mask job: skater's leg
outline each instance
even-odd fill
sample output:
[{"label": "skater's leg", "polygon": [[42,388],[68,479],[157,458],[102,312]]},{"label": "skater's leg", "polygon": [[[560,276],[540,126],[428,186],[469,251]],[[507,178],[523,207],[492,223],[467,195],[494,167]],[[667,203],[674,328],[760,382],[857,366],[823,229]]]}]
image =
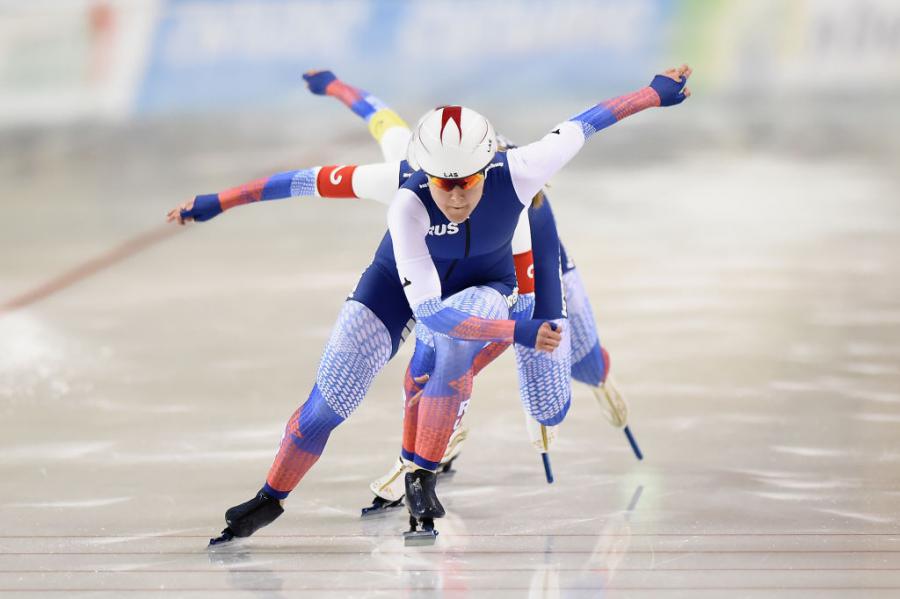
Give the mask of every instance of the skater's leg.
[{"label": "skater's leg", "polygon": [[[415,380],[423,375],[431,375],[435,368],[435,335],[424,325],[418,324],[416,328],[417,345],[405,378],[405,393],[406,397],[402,456],[413,456],[418,423],[419,400],[425,384]],[[492,343],[482,344],[476,343],[468,347],[476,348],[476,353],[472,360],[472,375],[474,376],[505,351],[509,345],[505,343]],[[521,295],[509,314],[512,319],[529,318],[533,308],[534,294]],[[459,424],[467,406],[467,402],[461,404],[451,435],[459,429]],[[447,446],[441,458],[442,464],[455,456],[454,449]],[[467,310],[472,308],[464,302],[464,296],[449,300],[449,302]]]},{"label": "skater's leg", "polygon": [[[464,411],[471,394],[474,359],[484,347],[484,343],[454,339],[441,335],[434,335],[435,353],[435,366],[418,403],[417,428],[414,447],[404,446],[403,457],[422,468],[432,471],[436,470],[444,453],[451,434]],[[447,298],[446,303],[456,308],[479,317],[495,319],[508,317],[508,309],[505,299],[495,290],[485,287],[473,287]]]},{"label": "skater's leg", "polygon": [[[404,430],[402,447],[407,455],[413,455],[417,428],[419,400],[426,381],[422,381],[424,375],[430,375],[434,368],[434,334],[422,324],[415,327],[416,347],[404,378]],[[404,472],[413,465],[406,462],[400,457],[386,473],[370,483],[370,489],[375,496],[373,504],[362,509],[364,516],[382,513],[385,509],[396,507],[405,495]],[[453,472],[449,468],[451,463],[458,455],[468,434],[459,417],[440,462],[441,472]],[[476,375],[509,347],[507,343],[488,343],[478,352],[473,361],[473,375]],[[509,315],[514,320],[530,318],[534,307],[534,293],[521,294],[521,292]],[[466,407],[465,403],[459,407]]]},{"label": "skater's leg", "polygon": [[404,393],[405,397],[402,445],[401,456],[414,452],[417,429],[419,405],[422,392],[427,382],[420,382],[424,377],[432,374],[435,364],[435,352],[432,335],[420,325],[416,325],[416,344],[414,352],[404,378]]},{"label": "skater's leg", "polygon": [[434,471],[438,468],[451,434],[466,405],[471,394],[473,373],[471,365],[475,355],[483,344],[440,337],[435,340],[437,357],[436,366],[419,400],[414,445],[404,445],[403,457],[414,462],[419,467]]},{"label": "skater's leg", "polygon": [[[354,411],[364,397],[373,378],[396,351],[411,328],[412,314],[395,271],[379,262],[376,255],[376,261],[367,268],[344,307],[323,355],[316,382],[308,399],[293,415],[287,424],[282,442],[263,489],[252,499],[226,511],[227,527],[220,538],[211,541],[210,546],[225,542],[236,536],[247,536],[271,522],[282,512],[281,503],[318,459],[331,431]],[[383,245],[390,241],[386,235]]]},{"label": "skater's leg", "polygon": [[[434,334],[423,325],[417,325],[416,329],[417,345],[405,378],[406,407],[405,411],[403,445],[405,455],[412,455],[414,449],[418,418],[419,396],[425,385],[414,380],[425,374],[431,375],[435,367],[434,344]],[[486,343],[478,350],[472,361],[472,374],[475,376],[509,347],[507,343]],[[514,320],[530,318],[534,303],[534,294],[522,294],[509,312],[509,317]],[[455,456],[453,449],[448,446],[442,459],[443,463]],[[460,412],[457,424],[464,414]],[[463,411],[468,404],[461,404]]]},{"label": "skater's leg", "polygon": [[628,405],[610,374],[610,358],[605,348],[601,345],[590,303],[580,275],[561,247],[564,258],[563,278],[568,304],[570,327],[572,334],[572,378],[588,385],[610,423],[614,426],[622,428],[636,457],[641,460],[643,455],[628,425]]},{"label": "skater's leg", "polygon": [[280,499],[286,497],[318,459],[332,430],[352,413],[363,399],[372,381],[391,356],[391,336],[382,321],[366,305],[349,299],[344,306],[324,352],[317,375],[317,381],[308,399],[289,421],[279,452],[270,470],[264,490],[272,496]]},{"label": "skater's leg", "polygon": [[527,413],[542,425],[551,426],[557,425],[565,418],[571,402],[571,360],[569,324],[565,318],[553,320],[562,327],[562,341],[559,347],[551,353],[542,352],[516,344],[515,348],[518,368],[520,389],[520,398]]},{"label": "skater's leg", "polygon": [[571,268],[563,276],[567,300],[569,322],[571,330],[572,378],[589,386],[597,386],[605,381],[608,369],[608,359],[605,351],[602,347],[598,336],[596,324],[588,297],[579,273],[577,269]]}]

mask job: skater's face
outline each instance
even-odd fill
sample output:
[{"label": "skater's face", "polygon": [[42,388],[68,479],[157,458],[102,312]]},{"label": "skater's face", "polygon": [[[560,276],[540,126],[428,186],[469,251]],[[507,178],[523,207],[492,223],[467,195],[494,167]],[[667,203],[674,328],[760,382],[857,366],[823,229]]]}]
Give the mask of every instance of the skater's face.
[{"label": "skater's face", "polygon": [[[479,175],[477,181],[470,185],[453,185],[449,192],[446,188],[450,186],[446,184],[437,184],[433,179],[429,179],[429,188],[433,199],[444,215],[453,223],[459,224],[465,221],[475,209],[482,197],[484,185],[484,175]],[[463,181],[461,180],[443,180],[447,181]]]}]

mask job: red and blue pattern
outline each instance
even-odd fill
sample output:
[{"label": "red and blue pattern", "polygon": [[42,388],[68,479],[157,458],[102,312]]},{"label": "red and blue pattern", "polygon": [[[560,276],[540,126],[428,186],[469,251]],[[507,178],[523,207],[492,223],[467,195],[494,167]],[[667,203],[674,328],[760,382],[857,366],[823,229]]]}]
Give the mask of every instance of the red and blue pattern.
[{"label": "red and blue pattern", "polygon": [[339,100],[359,116],[367,121],[379,110],[385,107],[381,101],[367,92],[352,86],[338,79],[331,71],[324,70],[322,71],[311,71],[303,75],[311,92],[318,95],[326,95],[334,97]]}]

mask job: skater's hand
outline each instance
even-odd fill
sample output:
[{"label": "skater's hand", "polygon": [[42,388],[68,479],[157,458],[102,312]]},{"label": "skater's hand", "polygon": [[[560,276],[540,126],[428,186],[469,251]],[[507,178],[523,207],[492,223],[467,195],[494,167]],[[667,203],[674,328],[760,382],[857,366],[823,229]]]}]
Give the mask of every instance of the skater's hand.
[{"label": "skater's hand", "polygon": [[551,352],[557,348],[561,342],[561,338],[562,327],[550,321],[539,319],[528,319],[530,320],[517,321],[514,330],[514,341],[519,344],[542,351]]},{"label": "skater's hand", "polygon": [[305,72],[302,78],[306,81],[308,89],[313,93],[317,95],[325,95],[328,85],[332,82],[336,80],[336,76],[329,70],[313,70]]},{"label": "skater's hand", "polygon": [[180,226],[194,219],[188,218],[184,218],[182,215],[183,212],[189,212],[192,208],[194,203],[194,199],[191,199],[174,208],[168,212],[166,218],[167,222],[177,222]]},{"label": "skater's hand", "polygon": [[221,205],[217,194],[209,194],[207,195],[200,195],[191,200],[185,202],[167,213],[167,222],[173,222],[177,221],[180,225],[193,221],[202,222],[211,219],[222,212]]},{"label": "skater's hand", "polygon": [[538,330],[537,338],[535,348],[540,351],[551,352],[555,350],[560,345],[562,337],[562,326],[552,322],[544,322]]},{"label": "skater's hand", "polygon": [[656,75],[649,86],[656,91],[660,99],[660,106],[669,106],[681,103],[692,94],[686,86],[687,80],[693,71],[686,63],[679,67],[668,69],[661,74]]}]

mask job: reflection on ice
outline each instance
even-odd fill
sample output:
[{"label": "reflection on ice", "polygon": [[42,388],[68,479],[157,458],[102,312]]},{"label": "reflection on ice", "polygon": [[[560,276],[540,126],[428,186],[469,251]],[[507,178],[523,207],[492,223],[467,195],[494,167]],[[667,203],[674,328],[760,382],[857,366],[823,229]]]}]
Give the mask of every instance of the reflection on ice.
[{"label": "reflection on ice", "polygon": [[850,456],[856,452],[846,449],[839,449],[823,447],[809,447],[787,446],[776,446],[771,446],[771,450],[782,453],[806,457],[829,457]]},{"label": "reflection on ice", "polygon": [[884,524],[896,522],[896,518],[892,518],[870,514],[845,510],[840,510],[832,508],[815,508],[818,512],[830,514],[844,518],[873,523]]},{"label": "reflection on ice", "polygon": [[84,442],[66,442],[35,444],[21,444],[16,447],[4,449],[0,454],[0,463],[35,462],[45,463],[60,460],[72,460],[100,454],[106,454],[116,444],[111,441],[88,441]]},{"label": "reflection on ice", "polygon": [[0,312],[0,400],[6,399],[19,400],[26,398],[45,395],[55,399],[68,394],[70,390],[70,384],[61,377],[61,371],[67,364],[63,361],[68,358],[64,341],[44,323],[26,311],[19,311],[8,313]]},{"label": "reflection on ice", "polygon": [[131,497],[113,497],[111,498],[95,498],[77,501],[73,500],[46,501],[28,502],[20,502],[5,504],[8,507],[54,508],[91,508],[108,506],[123,503],[131,500]]}]

